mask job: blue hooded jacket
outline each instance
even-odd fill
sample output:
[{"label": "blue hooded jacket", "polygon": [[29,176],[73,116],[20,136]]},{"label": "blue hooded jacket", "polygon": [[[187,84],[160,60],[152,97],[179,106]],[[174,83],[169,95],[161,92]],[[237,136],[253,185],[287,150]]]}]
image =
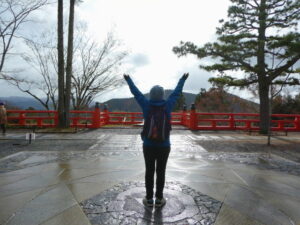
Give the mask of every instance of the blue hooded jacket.
[{"label": "blue hooded jacket", "polygon": [[[135,85],[130,77],[126,80],[129,86],[131,92],[142,109],[144,119],[146,119],[149,112],[150,106],[150,105],[155,106],[159,106],[166,105],[167,114],[171,119],[171,113],[174,106],[182,91],[185,81],[184,77],[180,79],[175,89],[168,98],[167,100],[158,100],[160,101],[149,100],[143,95]],[[143,139],[143,145],[149,147],[169,147],[170,145],[170,138],[169,138],[162,142],[156,142],[152,141],[145,137]]]}]

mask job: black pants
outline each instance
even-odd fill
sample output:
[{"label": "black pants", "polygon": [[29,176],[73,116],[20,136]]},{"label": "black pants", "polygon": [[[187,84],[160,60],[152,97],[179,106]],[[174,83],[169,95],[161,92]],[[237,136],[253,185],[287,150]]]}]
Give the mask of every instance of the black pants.
[{"label": "black pants", "polygon": [[156,190],[155,197],[160,199],[163,198],[163,192],[165,181],[165,174],[166,166],[168,158],[170,151],[170,147],[148,147],[144,146],[143,149],[144,156],[146,169],[145,177],[146,191],[146,198],[148,199],[152,199],[153,197],[154,179],[155,167],[156,169]]},{"label": "black pants", "polygon": [[6,128],[5,124],[0,124],[2,131],[3,134],[7,133],[6,132]]}]

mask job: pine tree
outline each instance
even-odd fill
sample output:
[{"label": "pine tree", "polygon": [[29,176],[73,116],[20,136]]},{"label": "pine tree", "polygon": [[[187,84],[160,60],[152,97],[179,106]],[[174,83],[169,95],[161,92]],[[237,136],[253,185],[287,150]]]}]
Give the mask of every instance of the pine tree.
[{"label": "pine tree", "polygon": [[[267,133],[269,129],[269,88],[271,84],[284,85],[299,85],[299,68],[294,68],[295,64],[300,60],[300,34],[297,30],[298,24],[300,17],[300,0],[230,0],[232,3],[228,10],[228,20],[220,20],[221,25],[217,30],[217,41],[199,47],[190,42],[181,42],[179,46],[172,49],[179,57],[189,54],[194,54],[200,59],[208,57],[216,60],[216,63],[209,65],[199,65],[202,69],[219,73],[221,77],[210,78],[211,82],[218,83],[243,88],[257,84],[260,102],[260,129],[261,133]],[[243,78],[239,78],[232,76],[233,72],[244,76]]]}]

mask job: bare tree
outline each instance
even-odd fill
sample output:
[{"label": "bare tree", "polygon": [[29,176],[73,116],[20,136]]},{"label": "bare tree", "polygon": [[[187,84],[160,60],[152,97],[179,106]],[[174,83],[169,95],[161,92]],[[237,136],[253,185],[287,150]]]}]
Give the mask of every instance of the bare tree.
[{"label": "bare tree", "polygon": [[[37,72],[41,76],[21,76],[25,74],[3,75],[3,78],[8,82],[16,87],[23,92],[28,94],[34,98],[39,102],[48,110],[53,109],[57,110],[57,90],[58,90],[56,77],[53,75],[57,73],[57,63],[56,50],[54,47],[50,47],[44,43],[40,43],[32,41],[27,40],[26,44],[32,54],[22,54],[23,60],[27,62],[33,70]],[[40,40],[44,40],[46,35],[44,33]],[[29,73],[34,71],[26,71]]]},{"label": "bare tree", "polygon": [[19,29],[22,24],[26,23],[29,15],[34,11],[40,8],[48,3],[48,0],[1,0],[0,3],[0,61],[0,73],[1,75],[4,67],[5,61],[12,47],[12,41],[16,36]]},{"label": "bare tree", "polygon": [[[86,36],[85,31],[85,27],[81,24],[75,28],[75,31],[73,69],[71,82],[71,101],[73,109],[82,109],[87,108],[94,99],[101,94],[119,87],[124,84],[121,74],[119,71],[123,60],[127,54],[126,51],[122,51],[119,41],[115,39],[112,33],[109,33],[107,37],[101,45]],[[34,72],[25,70],[17,74],[9,75],[4,75],[5,80],[16,87],[20,90],[30,95],[40,102],[46,109],[58,109],[58,82],[57,78],[58,70],[58,59],[54,33],[46,32],[36,39],[31,41],[26,41],[29,51],[21,57],[35,70],[36,75],[26,76],[26,74]],[[64,49],[64,59],[67,59],[67,48]]]},{"label": "bare tree", "polygon": [[88,39],[82,39],[76,50],[76,59],[74,62],[74,70],[72,78],[72,100],[74,109],[80,109],[85,108],[99,95],[119,87],[123,85],[122,78],[118,74],[118,69],[127,53],[124,51],[119,51],[120,43],[114,38],[112,33],[109,33],[102,46],[95,42]]}]

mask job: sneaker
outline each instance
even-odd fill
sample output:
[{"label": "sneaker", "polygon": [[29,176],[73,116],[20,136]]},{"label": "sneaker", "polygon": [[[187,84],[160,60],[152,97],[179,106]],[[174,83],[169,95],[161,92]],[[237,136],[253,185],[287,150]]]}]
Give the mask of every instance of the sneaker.
[{"label": "sneaker", "polygon": [[143,200],[143,204],[148,207],[153,207],[153,199],[146,199],[146,196]]},{"label": "sneaker", "polygon": [[163,207],[166,203],[166,199],[165,198],[159,199],[157,198],[155,201],[155,207]]}]

